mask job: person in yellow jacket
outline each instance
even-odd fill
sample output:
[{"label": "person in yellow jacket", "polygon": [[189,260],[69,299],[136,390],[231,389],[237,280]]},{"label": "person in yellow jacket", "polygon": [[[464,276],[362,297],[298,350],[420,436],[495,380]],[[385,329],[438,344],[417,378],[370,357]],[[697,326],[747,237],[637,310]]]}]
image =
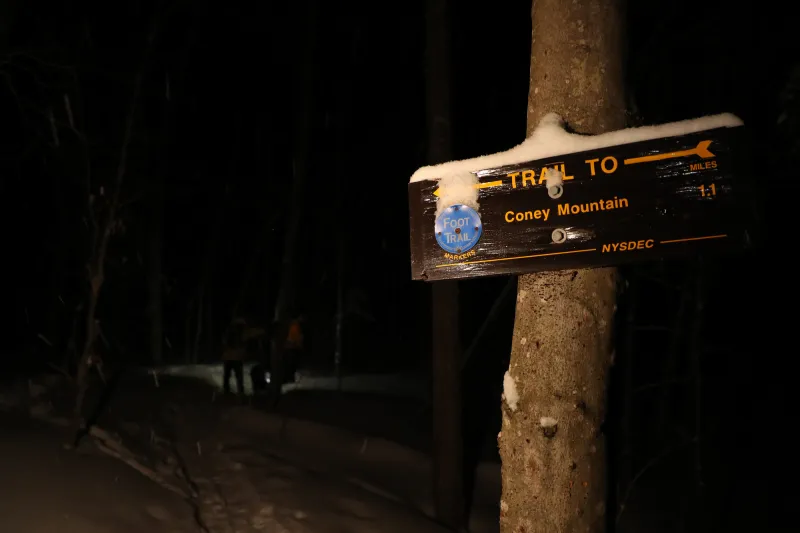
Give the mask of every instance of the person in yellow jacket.
[{"label": "person in yellow jacket", "polygon": [[252,340],[261,339],[266,333],[264,327],[250,326],[244,318],[238,317],[233,319],[225,335],[225,344],[223,348],[223,387],[225,394],[230,394],[230,379],[232,372],[235,376],[238,394],[244,397],[244,379],[243,372],[244,362],[248,357],[247,343]]}]

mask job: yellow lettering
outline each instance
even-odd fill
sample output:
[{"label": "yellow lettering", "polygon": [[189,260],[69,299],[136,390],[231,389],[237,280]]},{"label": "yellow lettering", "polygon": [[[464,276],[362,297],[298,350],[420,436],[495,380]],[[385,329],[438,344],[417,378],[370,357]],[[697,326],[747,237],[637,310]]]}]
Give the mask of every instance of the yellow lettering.
[{"label": "yellow lettering", "polygon": [[532,185],[536,185],[535,176],[535,171],[533,170],[526,170],[522,172],[522,182],[523,186],[527,186],[527,182],[531,182]]},{"label": "yellow lettering", "polygon": [[718,164],[716,160],[711,160],[713,161],[708,161],[697,163],[690,164],[690,171],[700,171],[708,169],[713,169],[718,167]]},{"label": "yellow lettering", "polygon": [[625,198],[614,197],[613,200],[602,200],[580,204],[571,204],[567,203],[563,204],[558,204],[557,214],[561,216],[572,214],[585,213],[589,213],[597,211],[603,211],[629,207],[629,201]]},{"label": "yellow lettering", "polygon": [[539,209],[532,211],[519,212],[509,211],[505,212],[504,216],[504,220],[509,223],[537,220],[542,220],[547,221],[551,211],[550,209]]},{"label": "yellow lettering", "polygon": [[[604,157],[601,163],[601,167],[604,173],[609,174],[613,173],[617,168],[618,164],[616,159],[612,156]],[[606,168],[606,163],[610,160],[613,165],[610,170]]]},{"label": "yellow lettering", "polygon": [[590,167],[591,176],[595,176],[595,163],[599,161],[599,159],[594,159],[590,160],[586,160],[585,163],[589,163]]},{"label": "yellow lettering", "polygon": [[653,248],[655,244],[654,239],[643,239],[636,241],[627,241],[605,244],[603,244],[601,249],[603,253],[621,251],[633,251]]},{"label": "yellow lettering", "polygon": [[517,187],[516,183],[516,179],[519,175],[520,173],[518,172],[514,172],[516,173],[511,173],[507,175],[512,179],[512,188],[516,188]]},{"label": "yellow lettering", "polygon": [[548,169],[547,167],[543,167],[540,176],[539,184],[544,184],[546,179],[546,174]]},{"label": "yellow lettering", "polygon": [[476,250],[471,250],[464,254],[456,255],[447,253],[443,254],[443,258],[451,260],[463,260],[476,255]]},{"label": "yellow lettering", "polygon": [[560,167],[561,173],[563,177],[561,178],[565,181],[574,179],[574,176],[571,176],[567,175],[564,164],[561,164]]}]

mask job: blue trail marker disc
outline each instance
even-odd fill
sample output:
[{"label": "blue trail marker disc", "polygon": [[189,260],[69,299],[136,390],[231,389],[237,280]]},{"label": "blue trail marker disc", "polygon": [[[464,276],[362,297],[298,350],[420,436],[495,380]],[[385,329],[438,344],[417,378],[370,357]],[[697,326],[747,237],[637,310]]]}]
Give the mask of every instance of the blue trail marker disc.
[{"label": "blue trail marker disc", "polygon": [[442,249],[451,254],[462,254],[473,248],[478,242],[482,234],[483,227],[478,213],[470,207],[460,204],[456,204],[445,209],[435,220],[435,234],[437,242]]}]

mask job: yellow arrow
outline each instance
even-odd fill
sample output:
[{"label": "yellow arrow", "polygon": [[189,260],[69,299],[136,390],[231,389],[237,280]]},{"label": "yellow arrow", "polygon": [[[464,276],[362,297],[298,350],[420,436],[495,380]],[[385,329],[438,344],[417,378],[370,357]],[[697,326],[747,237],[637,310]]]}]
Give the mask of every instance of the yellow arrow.
[{"label": "yellow arrow", "polygon": [[624,159],[624,164],[628,165],[674,158],[685,157],[693,155],[697,155],[704,159],[716,156],[708,150],[708,149],[712,141],[706,140],[699,143],[696,148],[688,150],[667,153],[628,159]]},{"label": "yellow arrow", "polygon": [[[495,181],[475,184],[473,187],[479,189],[481,189],[493,187],[502,186],[502,180],[497,180]],[[438,188],[432,193],[438,197],[439,195],[440,188]]]}]

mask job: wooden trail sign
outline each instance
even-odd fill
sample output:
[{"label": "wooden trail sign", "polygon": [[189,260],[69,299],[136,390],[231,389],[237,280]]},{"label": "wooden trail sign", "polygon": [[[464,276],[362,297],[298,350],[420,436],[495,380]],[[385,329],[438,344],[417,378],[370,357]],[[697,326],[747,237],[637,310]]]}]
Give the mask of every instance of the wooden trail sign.
[{"label": "wooden trail sign", "polygon": [[[439,180],[412,181],[409,185],[412,279],[437,280],[614,265],[651,259],[675,257],[740,249],[749,245],[753,203],[744,163],[744,126],[711,129],[683,135],[647,140],[472,172],[480,177],[474,187],[478,189],[478,210],[459,204],[445,206],[437,219],[437,199],[441,194]],[[547,174],[555,169],[563,176],[563,192],[555,199],[547,192]]]}]

